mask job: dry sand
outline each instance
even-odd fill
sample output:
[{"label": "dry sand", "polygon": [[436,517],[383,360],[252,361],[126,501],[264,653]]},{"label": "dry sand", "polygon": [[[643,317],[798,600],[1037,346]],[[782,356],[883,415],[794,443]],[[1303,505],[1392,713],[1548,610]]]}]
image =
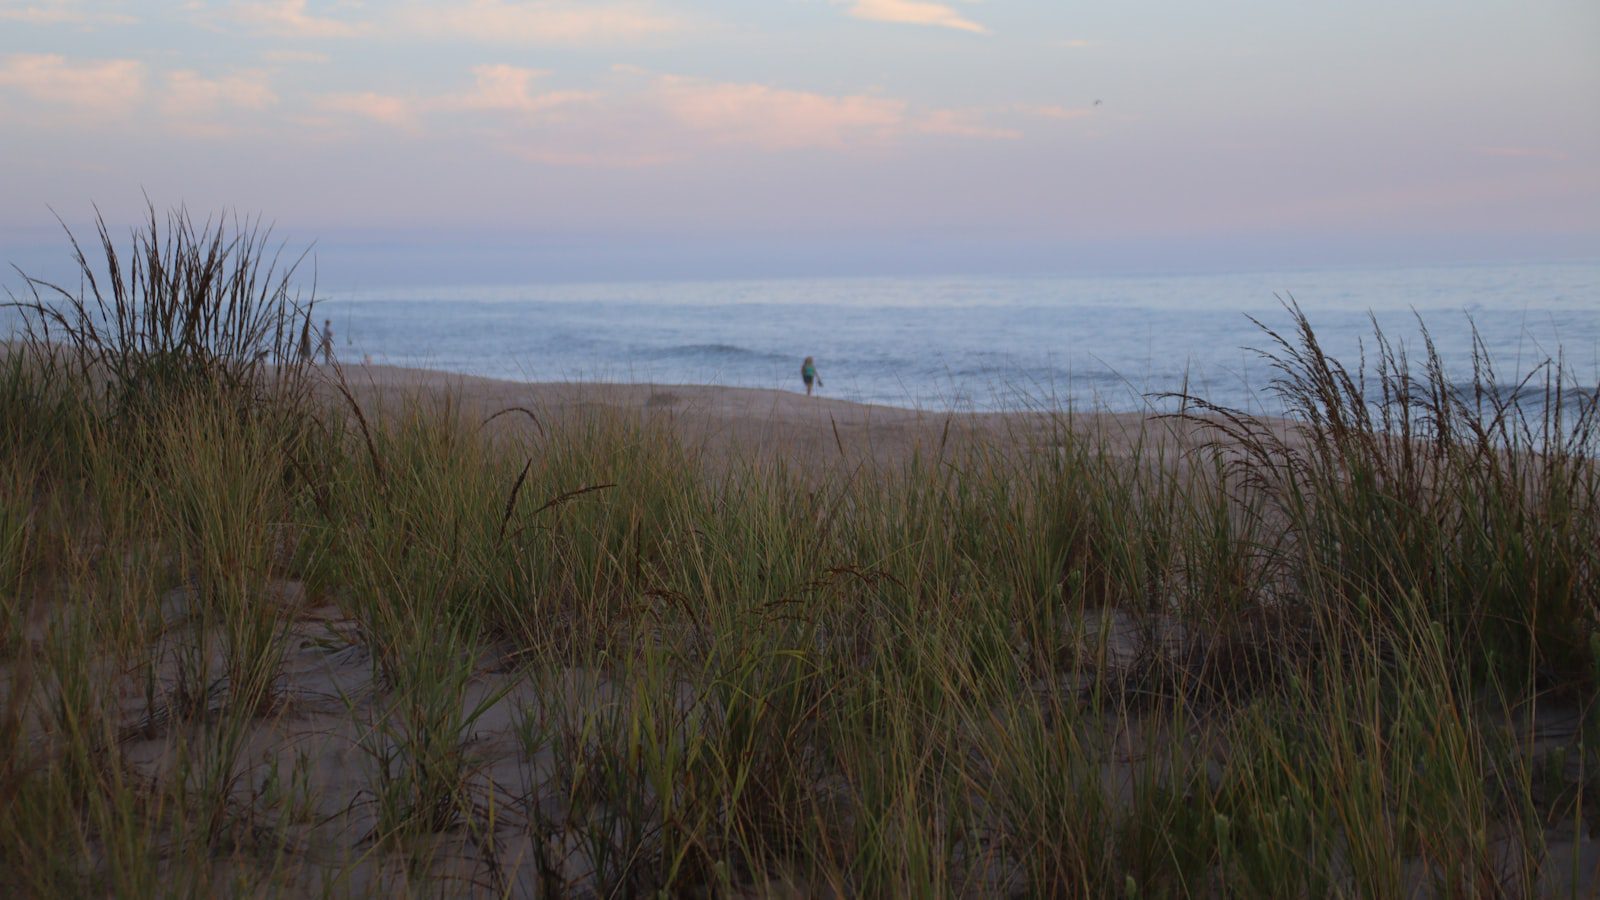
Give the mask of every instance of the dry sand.
[{"label": "dry sand", "polygon": [[[458,401],[466,414],[486,418],[504,410],[522,408],[549,425],[599,411],[635,415],[643,420],[669,423],[689,446],[707,451],[711,459],[752,458],[782,459],[812,467],[868,461],[891,465],[906,461],[913,453],[936,454],[981,444],[993,448],[1046,450],[1053,446],[1063,426],[1104,439],[1112,449],[1128,449],[1142,434],[1148,439],[1171,437],[1171,420],[1160,420],[1158,428],[1145,427],[1157,421],[1141,413],[1070,413],[1048,410],[999,413],[928,411],[861,403],[795,391],[719,386],[594,383],[525,383],[390,366],[364,365],[325,370],[330,382],[322,389],[337,398],[337,389],[331,382],[340,377],[364,410],[382,417],[408,402]],[[527,424],[527,418],[516,413],[495,420],[501,428]]]}]

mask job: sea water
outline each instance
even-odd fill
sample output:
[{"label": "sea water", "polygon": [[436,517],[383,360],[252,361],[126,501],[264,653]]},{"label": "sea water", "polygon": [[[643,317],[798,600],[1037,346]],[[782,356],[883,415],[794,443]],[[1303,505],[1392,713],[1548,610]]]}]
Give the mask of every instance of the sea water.
[{"label": "sea water", "polygon": [[1453,378],[1470,382],[1474,332],[1497,367],[1497,381],[1510,383],[1546,360],[1560,357],[1571,381],[1590,389],[1600,381],[1600,263],[1353,269],[1153,277],[897,278],[385,288],[326,292],[317,317],[332,319],[340,357],[524,381],[605,381],[715,385],[804,390],[798,373],[804,356],[814,356],[825,396],[902,407],[987,410],[1058,407],[1128,410],[1171,407],[1164,395],[1184,391],[1233,408],[1273,412],[1272,363],[1258,352],[1275,348],[1266,328],[1294,338],[1290,301],[1304,311],[1324,349],[1352,369],[1374,354],[1373,323],[1418,362],[1425,326]]},{"label": "sea water", "polygon": [[[1585,263],[1291,271],[1151,277],[933,277],[394,287],[322,290],[316,300],[316,320],[332,320],[338,357],[524,381],[608,381],[739,386],[801,391],[800,365],[806,355],[815,357],[824,397],[931,410],[1004,410],[1033,408],[1172,409],[1171,393],[1186,392],[1224,406],[1271,413],[1278,409],[1270,388],[1276,372],[1259,351],[1276,349],[1267,328],[1294,339],[1290,301],[1305,312],[1323,349],[1352,369],[1374,354],[1374,322],[1417,363],[1425,326],[1454,381],[1471,382],[1474,333],[1497,368],[1496,381],[1510,385],[1548,359],[1561,358],[1568,383],[1591,389],[1600,382],[1600,262]],[[17,310],[0,308],[0,333],[16,333]]]}]

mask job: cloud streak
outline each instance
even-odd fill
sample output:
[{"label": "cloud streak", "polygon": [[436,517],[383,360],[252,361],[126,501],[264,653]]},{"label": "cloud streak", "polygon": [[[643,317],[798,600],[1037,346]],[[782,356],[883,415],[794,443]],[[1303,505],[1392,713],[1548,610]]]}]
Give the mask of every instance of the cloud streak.
[{"label": "cloud streak", "polygon": [[548,74],[544,71],[504,64],[473,66],[474,85],[466,91],[425,96],[408,96],[371,91],[330,93],[317,98],[315,105],[321,112],[362,119],[404,131],[421,132],[430,117],[441,114],[482,113],[519,113],[525,116],[536,116],[554,109],[591,100],[596,95],[586,91],[536,91],[536,82]]},{"label": "cloud streak", "polygon": [[683,30],[687,24],[678,17],[660,12],[649,2],[578,2],[571,0],[410,0],[382,10],[382,15],[360,20],[338,18],[313,12],[307,0],[240,0],[230,9],[233,20],[253,30],[277,36],[317,39],[333,39],[372,36],[394,39],[457,40],[490,44],[529,45],[601,45],[626,43]]},{"label": "cloud streak", "polygon": [[787,150],[811,147],[836,149],[860,142],[880,143],[906,128],[907,106],[903,101],[864,95],[835,96],[778,88],[763,84],[719,82],[674,75],[655,76],[650,91],[653,101],[677,123],[716,142],[751,145],[770,150]]},{"label": "cloud streak", "polygon": [[827,94],[756,82],[723,81],[616,66],[613,79],[588,90],[540,89],[548,72],[506,64],[489,64],[472,67],[473,84],[467,90],[424,96],[353,92],[324,95],[314,105],[326,118],[318,124],[352,137],[352,120],[374,123],[417,136],[442,134],[461,128],[519,158],[548,165],[633,168],[692,160],[719,149],[779,153],[807,150],[840,153],[864,150],[877,152],[920,136],[974,140],[1016,140],[1023,136],[1017,129],[991,126],[980,109],[921,109],[900,98],[861,93]]},{"label": "cloud streak", "polygon": [[946,28],[978,34],[988,34],[989,30],[982,25],[963,16],[953,8],[944,4],[914,0],[857,0],[848,11],[851,16],[865,20]]},{"label": "cloud streak", "polygon": [[366,25],[309,13],[307,0],[252,0],[236,4],[234,10],[235,18],[245,24],[275,35],[300,38],[343,38],[357,36],[369,30]]},{"label": "cloud streak", "polygon": [[678,18],[657,12],[651,3],[583,3],[549,0],[516,3],[505,0],[467,0],[463,2],[413,4],[400,14],[401,30],[410,35],[441,35],[488,43],[531,44],[599,44],[628,42],[681,30],[686,26]]},{"label": "cloud streak", "polygon": [[36,25],[69,25],[86,26],[135,24],[139,19],[125,13],[84,9],[82,4],[74,0],[46,0],[46,2],[22,4],[0,3],[0,21],[12,21]]}]

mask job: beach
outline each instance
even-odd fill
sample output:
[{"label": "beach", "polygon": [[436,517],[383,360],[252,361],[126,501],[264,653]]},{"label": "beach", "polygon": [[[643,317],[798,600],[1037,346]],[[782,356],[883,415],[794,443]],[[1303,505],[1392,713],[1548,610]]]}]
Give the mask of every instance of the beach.
[{"label": "beach", "polygon": [[711,385],[562,382],[535,383],[477,377],[427,369],[357,364],[323,369],[319,391],[327,400],[341,397],[336,385],[341,379],[357,402],[377,415],[390,415],[406,403],[459,404],[468,419],[493,420],[489,427],[504,433],[526,432],[596,414],[617,415],[669,426],[679,439],[716,460],[753,458],[784,462],[812,470],[828,470],[841,463],[896,467],[916,455],[951,454],[976,447],[1043,450],[1061,428],[1094,435],[1108,447],[1127,449],[1140,440],[1159,440],[1158,433],[1190,429],[1168,424],[1146,430],[1151,422],[1171,422],[1145,414],[1048,410],[1008,413],[910,409],[782,390]]},{"label": "beach", "polygon": [[1263,327],[1287,334],[1293,319],[1282,303],[1291,298],[1306,311],[1328,353],[1352,362],[1372,339],[1373,317],[1393,341],[1420,348],[1419,315],[1448,369],[1468,371],[1475,331],[1501,363],[1532,364],[1560,348],[1577,379],[1592,385],[1600,365],[1600,267],[1591,264],[1312,270],[1157,277],[774,279],[729,282],[374,286],[357,290],[330,286],[318,295],[316,316],[333,319],[339,358],[526,382],[699,384],[799,391],[801,360],[814,355],[826,397],[928,411],[1018,411],[1072,407],[1080,411],[1152,412],[1174,407],[1161,394],[1186,390],[1217,403],[1249,410],[1270,409],[1273,368],[1251,348],[1274,349]]},{"label": "beach", "polygon": [[918,410],[766,388],[715,385],[513,381],[394,366],[242,362],[194,350],[192,371],[134,351],[117,370],[58,353],[55,368],[29,365],[15,347],[0,375],[0,761],[0,789],[18,797],[0,840],[25,859],[10,877],[23,894],[269,893],[286,896],[603,896],[658,892],[728,896],[1305,895],[1582,894],[1600,877],[1591,735],[1600,734],[1592,621],[1600,482],[1591,453],[1597,400],[1517,407],[1497,432],[1431,371],[1425,416],[1387,380],[1380,410],[1328,386],[1329,360],[1313,363],[1297,383],[1309,405],[1300,417],[1160,415],[1040,408],[1017,412]]}]

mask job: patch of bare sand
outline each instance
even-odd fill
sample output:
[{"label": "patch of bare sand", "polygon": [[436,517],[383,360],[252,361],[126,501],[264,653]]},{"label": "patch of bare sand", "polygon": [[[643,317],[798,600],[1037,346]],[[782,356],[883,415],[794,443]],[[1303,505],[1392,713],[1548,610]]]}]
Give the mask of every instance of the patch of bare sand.
[{"label": "patch of bare sand", "polygon": [[[861,403],[782,390],[717,386],[596,383],[525,383],[374,364],[323,371],[329,377],[321,389],[332,398],[339,398],[338,376],[365,412],[381,416],[411,402],[457,402],[465,413],[486,418],[504,410],[527,410],[547,426],[598,412],[619,413],[670,425],[690,448],[707,452],[709,460],[748,459],[782,460],[815,469],[846,463],[901,464],[917,453],[932,455],[980,446],[1004,450],[1050,450],[1065,430],[1093,437],[1114,453],[1129,453],[1137,442],[1198,438],[1195,429],[1140,413],[1034,411],[991,413],[920,410]],[[497,418],[493,424],[502,429],[528,426],[527,417],[515,413]]]}]

